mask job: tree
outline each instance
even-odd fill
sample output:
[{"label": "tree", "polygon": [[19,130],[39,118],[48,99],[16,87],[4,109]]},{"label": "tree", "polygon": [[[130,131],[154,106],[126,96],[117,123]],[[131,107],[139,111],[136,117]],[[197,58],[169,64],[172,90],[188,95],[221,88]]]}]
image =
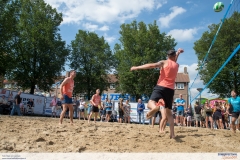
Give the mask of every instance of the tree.
[{"label": "tree", "polygon": [[[11,38],[11,33],[13,33],[13,23],[14,25],[16,21],[14,21],[13,16],[15,8],[11,7],[9,7],[9,4],[10,0],[1,0],[0,3],[0,82],[3,82],[6,71],[11,67],[12,61],[11,56],[8,54],[10,50],[8,43]],[[2,87],[2,83],[0,86],[1,87]]]},{"label": "tree", "polygon": [[151,63],[166,59],[166,54],[167,50],[174,48],[176,44],[171,36],[166,36],[166,33],[161,33],[155,21],[154,23],[147,26],[144,22],[138,22],[134,21],[130,24],[122,24],[120,32],[121,36],[119,40],[120,40],[120,44],[116,44],[114,49],[116,58],[118,62],[117,63],[116,72],[118,79],[119,84],[117,90],[123,93],[128,93],[137,97],[137,99],[143,94],[150,95],[154,86],[156,85],[156,82],[159,76],[159,69],[145,70],[138,71],[134,72],[130,72],[131,66],[135,66],[140,65],[147,63]]},{"label": "tree", "polygon": [[96,89],[98,88],[102,91],[107,89],[108,83],[108,79],[107,74],[112,72],[114,64],[114,59],[110,47],[103,37],[98,37],[97,33],[82,31],[84,30],[79,30],[77,34],[75,39],[71,43],[71,52],[69,58],[70,63],[70,67],[77,71],[77,75],[75,79],[76,84],[74,90],[75,93],[86,93],[89,99],[93,93],[94,94]]},{"label": "tree", "polygon": [[[198,62],[199,68],[198,67],[200,77],[206,85],[213,76],[219,69],[228,58],[230,55],[239,44],[240,40],[240,36],[239,29],[235,26],[240,26],[240,13],[235,12],[230,18],[226,19],[209,54],[206,59],[205,63],[202,65],[203,60],[214,37],[220,24],[213,24],[209,26],[209,31],[204,32],[202,36],[199,40],[194,43],[195,44],[194,49],[198,58]],[[230,92],[233,88],[240,93],[240,78],[239,80],[240,72],[240,64],[239,66],[240,58],[239,50],[237,53],[218,75],[211,83],[208,87],[211,93],[219,94],[221,98],[222,97],[230,96]]]},{"label": "tree", "polygon": [[24,89],[30,88],[30,93],[33,94],[36,84],[41,90],[49,91],[51,86],[54,82],[54,79],[61,74],[67,56],[69,52],[61,38],[60,34],[58,33],[59,29],[58,27],[62,21],[62,14],[58,12],[49,5],[48,5],[42,0],[30,1],[32,0],[16,0],[9,3],[9,8],[15,8],[13,16],[13,19],[17,22],[12,26],[13,30],[11,34],[11,39],[7,43],[7,47],[12,49],[8,53],[13,59],[11,63],[14,63],[14,68],[8,71],[8,75],[11,79],[15,81]]}]

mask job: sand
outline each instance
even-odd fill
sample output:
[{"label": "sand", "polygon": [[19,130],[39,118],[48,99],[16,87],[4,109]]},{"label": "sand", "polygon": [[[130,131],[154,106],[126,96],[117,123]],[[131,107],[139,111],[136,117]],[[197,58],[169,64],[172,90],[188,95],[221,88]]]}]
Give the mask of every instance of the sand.
[{"label": "sand", "polygon": [[87,121],[79,120],[74,120],[74,125],[70,126],[69,119],[64,119],[63,125],[59,126],[58,123],[59,118],[41,117],[29,117],[25,116],[21,117],[15,116],[11,117],[0,115],[0,122],[1,129],[0,140],[0,153],[19,153],[23,152],[34,153],[53,153],[67,153],[71,152],[80,153],[103,152],[126,153],[148,153],[153,152],[157,153],[168,152],[188,152],[192,153],[199,152],[240,152],[240,131],[235,134],[228,130],[213,130],[202,128],[197,128],[175,127],[176,139],[169,139],[169,127],[166,128],[166,135],[160,135],[158,131],[158,124],[153,129],[148,125],[143,125],[135,124],[96,122],[98,123],[91,122],[89,125]]}]

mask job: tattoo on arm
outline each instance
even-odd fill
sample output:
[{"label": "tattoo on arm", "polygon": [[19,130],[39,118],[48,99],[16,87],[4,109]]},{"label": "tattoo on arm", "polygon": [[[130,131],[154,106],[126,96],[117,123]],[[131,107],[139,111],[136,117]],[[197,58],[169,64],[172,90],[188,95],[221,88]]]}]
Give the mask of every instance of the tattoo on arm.
[{"label": "tattoo on arm", "polygon": [[164,63],[164,60],[160,60],[162,61],[157,62],[157,67],[159,67],[159,68],[163,67]]}]

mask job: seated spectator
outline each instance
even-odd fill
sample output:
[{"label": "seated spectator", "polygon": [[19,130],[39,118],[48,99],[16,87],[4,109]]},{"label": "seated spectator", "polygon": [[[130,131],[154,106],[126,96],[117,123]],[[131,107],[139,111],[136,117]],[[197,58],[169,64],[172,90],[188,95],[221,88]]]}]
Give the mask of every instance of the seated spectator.
[{"label": "seated spectator", "polygon": [[1,99],[0,97],[0,105],[8,107],[7,106],[7,102],[8,104],[7,98],[6,100],[5,95],[3,95]]},{"label": "seated spectator", "polygon": [[30,108],[34,107],[34,103],[32,99],[29,99],[28,103],[27,101],[27,106]]}]

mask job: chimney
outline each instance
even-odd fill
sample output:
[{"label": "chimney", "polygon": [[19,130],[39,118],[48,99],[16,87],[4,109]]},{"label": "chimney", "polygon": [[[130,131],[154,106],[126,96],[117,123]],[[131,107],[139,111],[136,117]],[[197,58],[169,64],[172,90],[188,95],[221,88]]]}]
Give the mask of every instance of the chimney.
[{"label": "chimney", "polygon": [[187,69],[187,67],[184,67],[184,74],[188,74]]}]

